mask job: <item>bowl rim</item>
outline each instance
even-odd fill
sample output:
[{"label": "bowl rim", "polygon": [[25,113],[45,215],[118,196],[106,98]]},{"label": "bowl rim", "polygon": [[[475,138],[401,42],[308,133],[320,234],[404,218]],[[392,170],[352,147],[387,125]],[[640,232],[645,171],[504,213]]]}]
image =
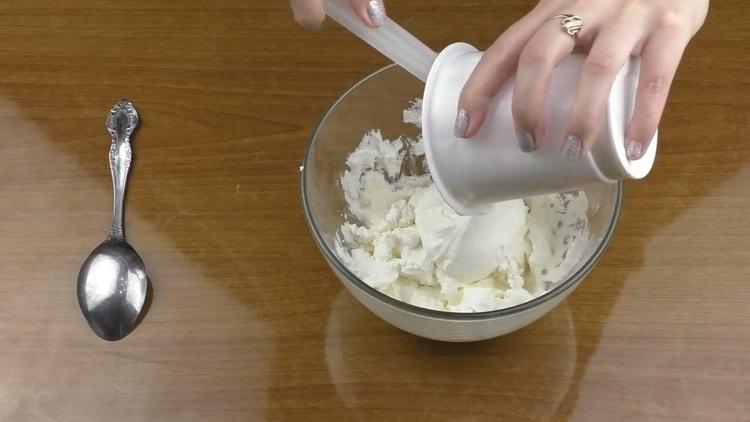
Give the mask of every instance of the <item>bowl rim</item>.
[{"label": "bowl rim", "polygon": [[351,285],[379,301],[405,312],[436,319],[459,321],[472,321],[492,319],[518,314],[537,307],[555,298],[575,286],[587,276],[608,246],[618,223],[621,210],[623,194],[623,181],[616,181],[616,196],[611,220],[605,233],[596,249],[587,261],[567,279],[548,292],[521,304],[510,307],[490,311],[474,312],[454,312],[424,308],[401,301],[379,291],[362,280],[346,267],[328,246],[312,219],[308,195],[306,190],[307,172],[307,166],[311,151],[323,124],[341,101],[360,86],[380,74],[398,67],[396,64],[390,64],[371,73],[352,85],[336,98],[318,121],[307,142],[300,171],[300,192],[306,224],[318,248],[326,259],[327,263],[332,266],[349,280]]}]

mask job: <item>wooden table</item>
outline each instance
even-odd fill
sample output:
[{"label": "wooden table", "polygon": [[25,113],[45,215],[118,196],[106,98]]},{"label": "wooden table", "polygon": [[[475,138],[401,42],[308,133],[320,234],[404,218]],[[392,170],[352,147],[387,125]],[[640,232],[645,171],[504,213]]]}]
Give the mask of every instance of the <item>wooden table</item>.
[{"label": "wooden table", "polygon": [[[15,421],[447,420],[750,421],[750,124],[750,18],[744,0],[714,1],[706,26],[686,52],[661,128],[662,142],[655,169],[646,182],[627,182],[624,211],[611,247],[583,285],[561,306],[534,325],[502,338],[476,344],[440,344],[405,334],[373,316],[348,294],[327,267],[306,229],[298,193],[298,168],[307,137],[321,112],[345,87],[387,62],[332,23],[320,33],[302,32],[292,22],[285,2],[252,0],[123,2],[68,0],[63,2],[10,0],[0,3],[0,384],[0,420]],[[122,342],[108,343],[93,335],[81,316],[75,296],[75,280],[82,260],[104,236],[110,220],[110,185],[104,117],[111,104],[123,95],[135,101],[143,121],[134,141],[135,155],[127,213],[129,239],[144,258],[153,280],[154,300],[144,323]],[[389,13],[436,49],[460,38],[483,48],[532,5],[530,1],[409,1],[389,3]]]}]

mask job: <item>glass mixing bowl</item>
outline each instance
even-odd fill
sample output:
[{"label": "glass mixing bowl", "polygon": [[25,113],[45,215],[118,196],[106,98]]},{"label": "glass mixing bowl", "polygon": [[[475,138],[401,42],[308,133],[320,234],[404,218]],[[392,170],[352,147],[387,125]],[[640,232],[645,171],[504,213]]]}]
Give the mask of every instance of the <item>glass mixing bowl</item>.
[{"label": "glass mixing bowl", "polygon": [[402,110],[415,98],[421,97],[423,84],[398,66],[392,65],[379,70],[363,79],[340,96],[323,116],[308,144],[301,169],[301,194],[306,220],[315,242],[332,270],[350,292],[369,310],[396,327],[419,336],[442,341],[476,341],[501,336],[530,324],[551,310],[573,291],[591,270],[609,243],[618,219],[622,198],[622,183],[600,184],[583,189],[589,200],[589,225],[590,235],[582,258],[556,286],[541,296],[520,305],[488,312],[464,313],[430,310],[399,301],[371,287],[347,269],[336,254],[334,244],[337,233],[347,214],[347,207],[339,180],[346,167],[346,158],[359,144],[363,136],[369,129],[378,128],[386,139],[394,139],[402,135],[413,137],[419,133],[419,129],[402,122]]}]

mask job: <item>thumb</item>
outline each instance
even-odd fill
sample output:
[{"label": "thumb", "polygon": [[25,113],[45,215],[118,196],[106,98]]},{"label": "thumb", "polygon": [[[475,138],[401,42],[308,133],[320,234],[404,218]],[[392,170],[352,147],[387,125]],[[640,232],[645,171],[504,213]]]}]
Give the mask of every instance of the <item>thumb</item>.
[{"label": "thumb", "polygon": [[292,9],[295,21],[301,26],[307,29],[314,30],[319,30],[325,17],[325,12],[322,4],[322,0],[290,0],[289,2]]}]

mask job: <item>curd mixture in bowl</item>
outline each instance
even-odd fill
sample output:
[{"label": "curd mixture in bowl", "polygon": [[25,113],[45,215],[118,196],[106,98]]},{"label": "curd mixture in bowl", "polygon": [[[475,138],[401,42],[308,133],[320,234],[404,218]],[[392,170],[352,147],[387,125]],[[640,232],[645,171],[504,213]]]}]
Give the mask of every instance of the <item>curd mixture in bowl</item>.
[{"label": "curd mixture in bowl", "polygon": [[[340,180],[349,212],[347,221],[340,227],[336,241],[336,253],[348,269],[370,286],[401,301],[425,308],[456,312],[476,312],[496,310],[517,305],[544,294],[562,281],[583,256],[588,235],[587,198],[583,191],[539,196],[497,203],[488,213],[480,216],[462,216],[455,213],[439,194],[429,175],[421,138],[385,140],[377,129],[365,134],[359,145],[347,158],[347,168]],[[417,100],[404,113],[404,121],[419,125],[421,103]]]}]

